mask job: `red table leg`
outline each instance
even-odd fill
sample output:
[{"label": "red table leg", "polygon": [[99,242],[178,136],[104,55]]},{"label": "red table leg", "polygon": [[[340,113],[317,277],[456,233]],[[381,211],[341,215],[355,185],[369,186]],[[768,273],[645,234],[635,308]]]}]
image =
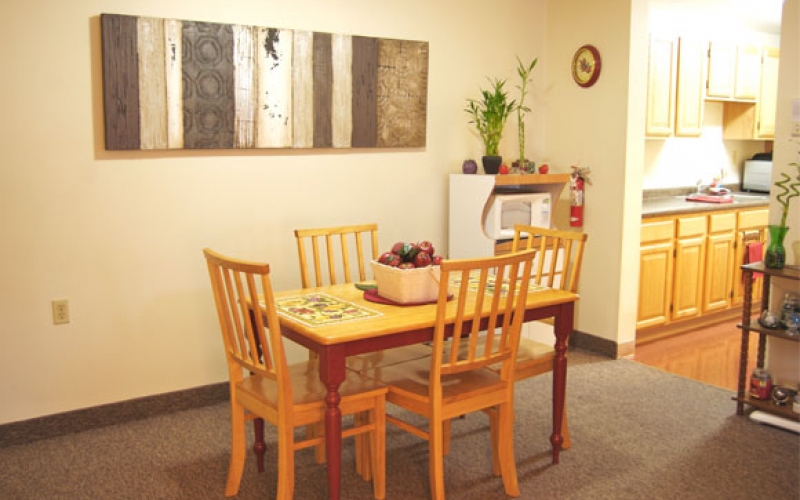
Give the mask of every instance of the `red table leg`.
[{"label": "red table leg", "polygon": [[559,312],[555,317],[554,325],[555,343],[555,352],[553,372],[553,432],[550,439],[553,447],[553,464],[559,464],[559,454],[563,442],[562,427],[565,400],[567,365],[567,350],[569,337],[573,330],[574,302],[560,305]]},{"label": "red table leg", "polygon": [[340,398],[338,390],[345,377],[345,356],[343,346],[329,346],[320,351],[320,379],[328,390],[325,400],[327,408],[325,414],[326,452],[329,492],[329,500],[339,500],[340,496],[341,466],[341,434],[342,418],[339,406]]}]

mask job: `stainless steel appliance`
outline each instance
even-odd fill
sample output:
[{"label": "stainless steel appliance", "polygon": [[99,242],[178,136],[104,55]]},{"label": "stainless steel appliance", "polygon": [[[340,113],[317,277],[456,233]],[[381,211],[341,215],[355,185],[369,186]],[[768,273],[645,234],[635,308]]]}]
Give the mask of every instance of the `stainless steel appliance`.
[{"label": "stainless steel appliance", "polygon": [[744,165],[741,190],[743,191],[762,192],[767,193],[770,191],[772,175],[772,160],[767,160],[754,159],[745,161]]}]

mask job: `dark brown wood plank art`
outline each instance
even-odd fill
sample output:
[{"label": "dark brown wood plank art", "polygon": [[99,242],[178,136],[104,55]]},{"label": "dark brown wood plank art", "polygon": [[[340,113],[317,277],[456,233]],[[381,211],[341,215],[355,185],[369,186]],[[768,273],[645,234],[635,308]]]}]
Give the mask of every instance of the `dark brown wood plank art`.
[{"label": "dark brown wood plank art", "polygon": [[183,25],[183,59],[184,139],[184,147],[188,149],[217,149],[232,148],[234,141],[234,100],[233,77],[234,73],[233,60],[233,37],[231,25],[185,21]]},{"label": "dark brown wood plank art", "polygon": [[332,147],[332,86],[333,82],[332,73],[332,48],[331,43],[332,39],[330,34],[316,32],[313,39],[313,96],[314,126],[313,147],[318,148]]},{"label": "dark brown wood plank art", "polygon": [[140,148],[138,77],[137,34],[137,18],[132,16],[109,15],[103,14],[101,19],[105,123],[105,147],[109,150],[132,150]]},{"label": "dark brown wood plank art", "polygon": [[107,14],[101,15],[106,146],[108,150],[155,149],[303,148],[368,148],[425,147],[426,127],[428,43],[315,32]]},{"label": "dark brown wood plank art", "polygon": [[352,39],[353,52],[352,59],[352,83],[353,87],[352,104],[352,120],[353,124],[352,141],[352,147],[375,147],[377,143],[377,100],[376,95],[378,56],[378,41],[374,38],[355,36]]}]

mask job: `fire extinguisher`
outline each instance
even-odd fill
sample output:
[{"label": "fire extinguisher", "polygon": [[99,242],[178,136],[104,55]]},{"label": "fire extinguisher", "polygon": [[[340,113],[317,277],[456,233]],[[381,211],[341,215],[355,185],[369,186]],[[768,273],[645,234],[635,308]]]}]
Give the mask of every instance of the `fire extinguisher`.
[{"label": "fire extinguisher", "polygon": [[570,227],[583,227],[583,214],[585,190],[585,184],[591,184],[588,178],[590,168],[583,168],[572,166],[573,171],[570,182],[571,203],[570,210]]}]

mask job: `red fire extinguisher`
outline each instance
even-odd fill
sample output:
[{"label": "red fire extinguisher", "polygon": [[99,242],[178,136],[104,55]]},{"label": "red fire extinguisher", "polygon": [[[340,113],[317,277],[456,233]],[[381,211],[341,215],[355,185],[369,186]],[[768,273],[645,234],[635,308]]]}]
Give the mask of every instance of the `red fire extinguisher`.
[{"label": "red fire extinguisher", "polygon": [[585,190],[584,189],[585,184],[592,184],[587,177],[591,169],[572,166],[573,171],[571,175],[570,186],[571,201],[570,212],[570,226],[575,227],[583,227],[583,214]]}]

